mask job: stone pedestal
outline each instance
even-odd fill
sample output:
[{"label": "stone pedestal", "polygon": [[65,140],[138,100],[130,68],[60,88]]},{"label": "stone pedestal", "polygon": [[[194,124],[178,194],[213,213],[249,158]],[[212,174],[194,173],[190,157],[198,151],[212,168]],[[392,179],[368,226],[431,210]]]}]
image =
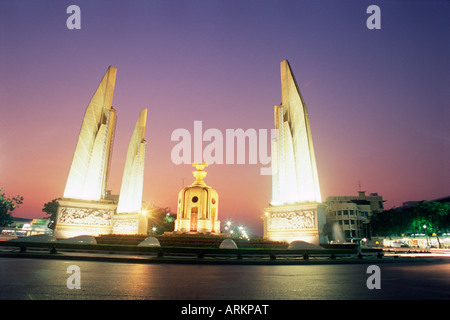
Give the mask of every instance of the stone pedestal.
[{"label": "stone pedestal", "polygon": [[117,205],[111,201],[93,201],[62,198],[64,199],[58,200],[59,206],[57,215],[55,231],[54,234],[57,239],[64,239],[82,235],[86,235],[97,236],[103,234],[110,234],[112,229],[112,222]]},{"label": "stone pedestal", "polygon": [[192,216],[188,219],[183,219],[181,218],[176,220],[175,225],[175,230],[182,233],[190,232],[199,233],[220,233],[220,220],[205,219],[201,218],[193,221]]},{"label": "stone pedestal", "polygon": [[326,222],[326,218],[325,205],[320,203],[309,202],[288,205],[272,206],[265,208],[265,213],[263,217],[264,225],[264,238],[274,241],[285,241],[289,243],[296,240],[305,241],[317,245],[321,243],[327,243],[326,237],[322,236],[322,229]]},{"label": "stone pedestal", "polygon": [[122,214],[115,214],[113,218],[112,227],[112,234],[119,234],[146,235],[148,227],[148,220],[146,216],[141,213],[124,213]]},{"label": "stone pedestal", "polygon": [[54,235],[58,239],[65,239],[83,235],[97,236],[105,234],[147,234],[148,224],[147,217],[140,213],[128,213],[116,214],[117,203],[108,200],[96,201],[91,201],[75,199],[64,199],[58,200],[59,205]]}]

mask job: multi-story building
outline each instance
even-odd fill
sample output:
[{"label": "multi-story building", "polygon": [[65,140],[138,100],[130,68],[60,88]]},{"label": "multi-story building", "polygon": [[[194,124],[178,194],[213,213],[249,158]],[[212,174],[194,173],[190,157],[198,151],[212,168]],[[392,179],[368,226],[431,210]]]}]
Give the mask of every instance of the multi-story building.
[{"label": "multi-story building", "polygon": [[[376,193],[372,193],[366,196],[365,191],[358,191],[358,196],[331,196],[326,198],[327,210],[327,221],[332,227],[332,240],[336,242],[357,242],[364,238],[370,238],[370,231],[369,224],[370,218],[373,214],[384,210],[383,202],[384,202],[383,198]],[[332,226],[339,226],[337,228]]]}]

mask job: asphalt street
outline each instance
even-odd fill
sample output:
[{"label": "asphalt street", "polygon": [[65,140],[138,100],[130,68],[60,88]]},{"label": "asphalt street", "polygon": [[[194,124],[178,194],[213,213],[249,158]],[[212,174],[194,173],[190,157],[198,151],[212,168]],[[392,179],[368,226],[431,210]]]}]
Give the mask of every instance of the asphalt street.
[{"label": "asphalt street", "polygon": [[[432,258],[409,263],[381,263],[294,265],[236,265],[156,264],[90,261],[16,258],[0,258],[0,300],[149,300],[272,300],[371,300],[450,299],[450,258]],[[378,266],[378,273],[373,272],[368,266]]]}]

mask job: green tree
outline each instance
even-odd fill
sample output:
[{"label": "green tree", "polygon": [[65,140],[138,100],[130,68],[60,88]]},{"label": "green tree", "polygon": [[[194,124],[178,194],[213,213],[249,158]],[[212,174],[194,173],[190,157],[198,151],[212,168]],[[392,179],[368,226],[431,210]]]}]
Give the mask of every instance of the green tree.
[{"label": "green tree", "polygon": [[57,201],[59,199],[53,199],[52,201],[45,203],[43,209],[42,207],[42,212],[45,212],[47,216],[44,218],[50,218],[50,220],[55,221],[56,219],[58,208],[59,205]]},{"label": "green tree", "polygon": [[400,209],[396,208],[384,211],[376,214],[372,217],[371,224],[372,232],[377,235],[384,236],[398,236],[410,233],[417,234],[424,233],[428,236],[435,235],[440,246],[439,235],[450,230],[450,203],[428,202],[423,201],[418,205],[412,208]]},{"label": "green tree", "polygon": [[50,229],[54,229],[56,225],[56,221],[58,209],[59,205],[57,201],[59,199],[53,199],[52,201],[45,203],[43,209],[42,207],[42,212],[45,212],[47,216],[43,218],[47,218],[50,219],[50,222],[48,226]]},{"label": "green tree", "polygon": [[377,213],[372,217],[371,222],[372,233],[376,235],[383,236],[397,236],[409,231],[411,218],[408,210],[402,210],[394,208]]},{"label": "green tree", "polygon": [[436,236],[438,243],[439,247],[441,246],[439,238],[439,235],[446,232],[450,229],[450,203],[444,203],[429,201],[431,202],[423,202],[414,208],[413,211],[411,225],[413,230],[424,232],[428,236]]},{"label": "green tree", "polygon": [[14,211],[18,206],[19,205],[23,203],[23,197],[19,195],[16,196],[11,198],[6,197],[3,187],[0,187],[0,226],[7,226],[13,223],[14,219],[12,215],[12,211]]}]

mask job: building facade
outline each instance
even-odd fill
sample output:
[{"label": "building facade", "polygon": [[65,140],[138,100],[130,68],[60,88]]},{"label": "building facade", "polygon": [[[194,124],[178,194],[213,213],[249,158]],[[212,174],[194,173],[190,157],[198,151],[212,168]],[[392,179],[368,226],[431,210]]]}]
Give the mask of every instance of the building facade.
[{"label": "building facade", "polygon": [[327,212],[327,223],[332,226],[331,240],[335,242],[358,242],[365,238],[371,238],[369,224],[371,216],[376,213],[384,210],[384,201],[382,197],[376,193],[372,193],[366,196],[365,191],[359,191],[357,196],[331,196],[326,198]]}]

